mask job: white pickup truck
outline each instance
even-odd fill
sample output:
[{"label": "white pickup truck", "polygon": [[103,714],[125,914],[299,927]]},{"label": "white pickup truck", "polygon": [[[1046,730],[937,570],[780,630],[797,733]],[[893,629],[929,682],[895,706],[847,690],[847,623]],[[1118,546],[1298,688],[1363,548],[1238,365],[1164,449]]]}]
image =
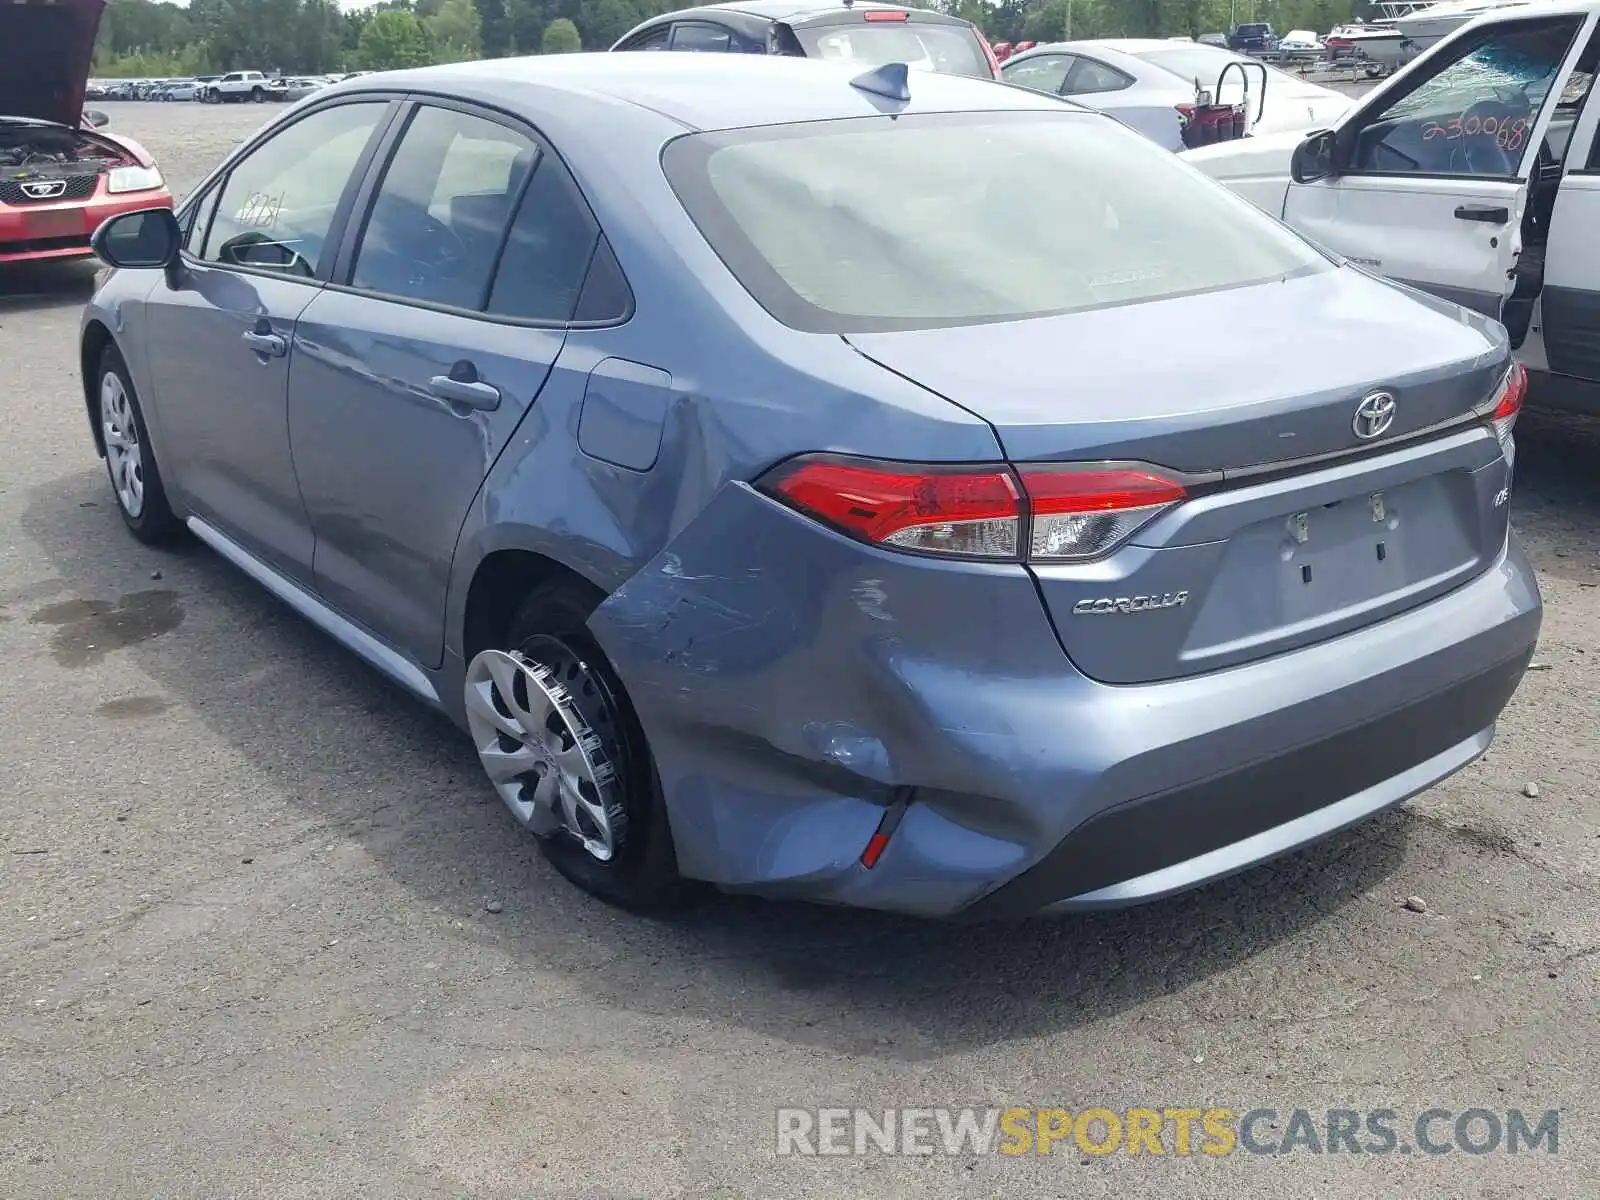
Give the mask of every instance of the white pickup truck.
[{"label": "white pickup truck", "polygon": [[1540,395],[1546,404],[1600,414],[1600,102],[1591,95],[1600,53],[1600,0],[1547,2],[1501,8],[1459,29],[1367,96],[1331,129],[1251,138],[1189,150],[1182,157],[1325,248],[1362,266],[1501,319],[1525,365],[1552,375]]},{"label": "white pickup truck", "polygon": [[248,70],[228,72],[207,85],[204,97],[206,101],[212,103],[242,101],[263,102],[274,97],[273,82],[263,72]]}]

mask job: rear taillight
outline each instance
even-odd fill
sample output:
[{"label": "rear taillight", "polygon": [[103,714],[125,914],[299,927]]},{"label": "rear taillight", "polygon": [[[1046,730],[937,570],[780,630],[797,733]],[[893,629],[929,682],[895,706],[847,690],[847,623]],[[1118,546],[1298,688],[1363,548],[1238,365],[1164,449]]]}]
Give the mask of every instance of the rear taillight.
[{"label": "rear taillight", "polygon": [[1492,407],[1485,405],[1490,423],[1500,441],[1504,444],[1511,435],[1513,427],[1525,401],[1528,389],[1528,378],[1525,366],[1515,361],[1510,368],[1492,400]]},{"label": "rear taillight", "polygon": [[1021,505],[1015,477],[1004,467],[928,467],[810,455],[782,465],[762,480],[762,487],[803,512],[863,541],[901,549],[966,557],[1015,558],[1018,553]]},{"label": "rear taillight", "polygon": [[1031,508],[1029,558],[1054,560],[1095,558],[1118,546],[1163,509],[1186,498],[1185,486],[1146,467],[1066,466],[1023,466],[1020,471],[1023,488]]},{"label": "rear taillight", "polygon": [[904,22],[908,20],[908,12],[896,10],[866,10],[863,14],[863,20],[870,22]]},{"label": "rear taillight", "polygon": [[953,557],[1016,561],[1072,561],[1097,558],[1115,549],[1162,510],[1187,498],[1186,486],[1155,468],[1139,464],[1065,464],[946,466],[912,465],[812,454],[781,464],[759,482],[759,488],[807,515],[861,541],[891,549]]}]

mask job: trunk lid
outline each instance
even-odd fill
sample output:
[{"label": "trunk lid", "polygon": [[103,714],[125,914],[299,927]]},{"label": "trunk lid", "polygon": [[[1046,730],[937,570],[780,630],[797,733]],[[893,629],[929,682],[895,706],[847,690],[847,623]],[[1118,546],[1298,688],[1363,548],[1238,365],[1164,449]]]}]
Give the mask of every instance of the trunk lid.
[{"label": "trunk lid", "polygon": [[3,0],[0,4],[0,117],[19,117],[77,127],[82,120],[84,95],[93,57],[94,42],[105,5],[104,0]]},{"label": "trunk lid", "polygon": [[[1491,396],[1509,364],[1504,338],[1490,322],[1346,269],[1278,283],[1060,317],[941,330],[849,335],[864,355],[989,420],[1013,463],[1134,460],[1209,479],[1188,500],[1162,513],[1107,556],[1088,563],[1033,563],[1032,568],[1064,649],[1084,673],[1108,683],[1143,683],[1234,665],[1332,637],[1426,602],[1474,577],[1495,561],[1505,541],[1510,470],[1499,440],[1476,422],[1430,437],[1407,437],[1468,414]],[[1356,436],[1356,409],[1372,391],[1388,392],[1396,402],[1391,426],[1376,438]]]}]

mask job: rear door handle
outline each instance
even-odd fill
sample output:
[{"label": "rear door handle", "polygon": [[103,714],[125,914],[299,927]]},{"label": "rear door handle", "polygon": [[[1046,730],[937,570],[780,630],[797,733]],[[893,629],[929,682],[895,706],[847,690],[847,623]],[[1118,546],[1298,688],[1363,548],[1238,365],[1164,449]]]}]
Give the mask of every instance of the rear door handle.
[{"label": "rear door handle", "polygon": [[501,401],[501,391],[491,384],[474,379],[468,380],[454,378],[448,375],[436,375],[429,380],[429,389],[434,395],[451,403],[462,405],[475,410],[490,411],[497,409]]},{"label": "rear door handle", "polygon": [[287,340],[281,335],[275,333],[255,331],[245,331],[240,338],[256,353],[273,357],[283,357],[287,352]]},{"label": "rear door handle", "polygon": [[1462,205],[1455,208],[1454,215],[1457,219],[1484,223],[1505,224],[1510,220],[1509,208],[1474,205]]}]

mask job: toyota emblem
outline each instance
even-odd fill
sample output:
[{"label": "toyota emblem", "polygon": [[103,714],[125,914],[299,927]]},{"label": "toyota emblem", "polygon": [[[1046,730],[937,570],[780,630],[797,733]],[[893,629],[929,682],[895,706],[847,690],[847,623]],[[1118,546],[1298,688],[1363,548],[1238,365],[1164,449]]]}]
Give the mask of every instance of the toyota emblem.
[{"label": "toyota emblem", "polygon": [[32,199],[41,200],[59,196],[66,190],[66,182],[61,180],[38,181],[24,182],[21,186],[23,194]]},{"label": "toyota emblem", "polygon": [[1397,409],[1397,402],[1393,394],[1385,391],[1375,391],[1364,397],[1356,409],[1352,423],[1353,433],[1362,440],[1371,440],[1384,434],[1392,425]]}]

